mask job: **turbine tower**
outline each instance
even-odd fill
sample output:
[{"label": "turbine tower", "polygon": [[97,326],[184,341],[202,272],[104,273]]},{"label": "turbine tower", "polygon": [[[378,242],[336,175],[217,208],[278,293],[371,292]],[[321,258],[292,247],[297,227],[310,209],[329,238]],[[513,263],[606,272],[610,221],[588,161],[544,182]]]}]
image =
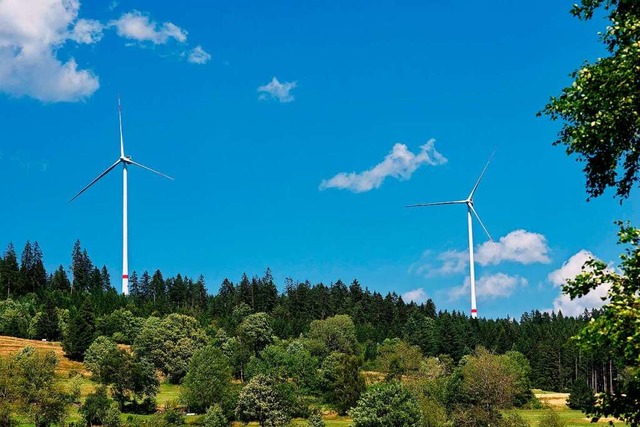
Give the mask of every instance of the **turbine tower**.
[{"label": "turbine tower", "polygon": [[473,197],[486,171],[493,156],[492,154],[467,198],[463,200],[429,203],[417,204],[405,206],[410,208],[417,207],[444,205],[465,204],[467,208],[468,240],[469,248],[469,263],[470,277],[471,299],[471,318],[477,318],[476,290],[475,281],[474,256],[473,246],[472,213],[476,217],[483,229],[491,241],[493,241],[487,229],[482,222],[474,207],[474,202]]},{"label": "turbine tower", "polygon": [[118,108],[120,139],[120,157],[109,167],[75,195],[69,202],[73,201],[89,188],[115,168],[122,163],[123,191],[123,218],[122,265],[122,293],[127,296],[129,292],[128,267],[128,211],[127,202],[128,196],[127,192],[128,188],[128,165],[134,165],[150,171],[168,179],[173,180],[173,178],[160,172],[136,162],[132,160],[130,156],[125,155],[123,137],[121,107],[120,99],[118,96]]}]

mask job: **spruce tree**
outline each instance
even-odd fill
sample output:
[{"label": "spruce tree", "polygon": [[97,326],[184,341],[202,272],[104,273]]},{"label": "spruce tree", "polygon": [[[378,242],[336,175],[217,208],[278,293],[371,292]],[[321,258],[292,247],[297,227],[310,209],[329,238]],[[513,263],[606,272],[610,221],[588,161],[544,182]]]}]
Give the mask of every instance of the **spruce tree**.
[{"label": "spruce tree", "polygon": [[19,268],[15,251],[13,244],[9,243],[5,252],[1,270],[0,273],[0,290],[2,290],[2,296],[6,296],[7,298],[16,293],[16,288],[18,287],[19,273]]},{"label": "spruce tree", "polygon": [[90,298],[86,297],[79,310],[72,317],[62,341],[62,346],[65,353],[68,357],[74,360],[82,360],[86,349],[90,346],[94,339],[95,327],[95,322],[94,309]]}]

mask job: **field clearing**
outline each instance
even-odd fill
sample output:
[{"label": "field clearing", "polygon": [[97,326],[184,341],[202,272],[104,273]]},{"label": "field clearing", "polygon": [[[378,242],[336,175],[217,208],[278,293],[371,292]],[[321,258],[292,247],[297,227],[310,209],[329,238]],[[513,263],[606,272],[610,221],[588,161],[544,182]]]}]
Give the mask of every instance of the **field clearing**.
[{"label": "field clearing", "polygon": [[[588,425],[609,425],[609,419],[601,419],[596,423],[591,423],[591,419],[586,417],[580,410],[573,410],[565,407],[564,409],[559,409],[554,411],[560,416],[560,418],[566,422],[566,427],[578,427]],[[516,412],[526,420],[529,422],[531,427],[537,427],[541,418],[546,414],[547,410],[545,409],[541,409],[539,410],[517,410]],[[613,425],[621,427],[627,425],[622,422],[611,420],[614,421]]]},{"label": "field clearing", "polygon": [[0,355],[14,354],[26,347],[32,347],[40,351],[54,351],[58,361],[55,371],[57,375],[68,378],[70,373],[74,371],[80,373],[84,376],[89,376],[90,374],[84,367],[82,363],[74,361],[66,358],[59,342],[49,342],[37,340],[33,340],[4,336],[0,336]]},{"label": "field clearing", "polygon": [[538,390],[534,390],[534,394],[543,404],[548,406],[554,409],[566,409],[567,401],[569,397],[569,393],[559,393],[543,391]]}]

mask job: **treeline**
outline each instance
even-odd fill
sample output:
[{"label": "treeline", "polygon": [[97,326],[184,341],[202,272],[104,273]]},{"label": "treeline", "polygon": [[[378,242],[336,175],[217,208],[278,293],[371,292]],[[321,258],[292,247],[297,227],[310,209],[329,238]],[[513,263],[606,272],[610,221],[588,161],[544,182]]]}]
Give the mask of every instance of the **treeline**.
[{"label": "treeline", "polygon": [[372,365],[384,340],[399,339],[419,349],[425,358],[447,354],[456,362],[479,346],[497,354],[518,351],[526,356],[532,366],[531,379],[533,387],[559,391],[569,390],[580,379],[597,391],[611,390],[617,372],[615,363],[598,355],[581,353],[570,339],[598,312],[586,312],[577,318],[537,311],[523,314],[521,319],[473,319],[460,312],[437,311],[432,299],[420,304],[405,301],[394,292],[383,295],[364,287],[355,279],[348,285],[339,280],[328,285],[287,280],[280,293],[269,269],[261,276],[242,276],[236,284],[225,278],[216,294],[208,294],[203,276],[195,279],[180,275],[165,278],[160,270],[130,275],[130,296],[120,295],[113,287],[106,267],[96,267],[78,240],[73,247],[69,272],[61,265],[51,273],[46,272],[38,243],[26,242],[19,261],[11,243],[0,260],[0,294],[5,297],[0,303],[0,334],[27,338],[61,340],[71,325],[84,331],[72,347],[78,347],[74,354],[81,354],[98,334],[116,338],[118,342],[133,344],[136,332],[148,317],[162,318],[173,313],[190,316],[201,328],[224,331],[232,337],[245,317],[255,313],[267,313],[274,336],[284,340],[298,337],[309,332],[312,322],[346,314],[353,320],[360,355],[365,364]]}]

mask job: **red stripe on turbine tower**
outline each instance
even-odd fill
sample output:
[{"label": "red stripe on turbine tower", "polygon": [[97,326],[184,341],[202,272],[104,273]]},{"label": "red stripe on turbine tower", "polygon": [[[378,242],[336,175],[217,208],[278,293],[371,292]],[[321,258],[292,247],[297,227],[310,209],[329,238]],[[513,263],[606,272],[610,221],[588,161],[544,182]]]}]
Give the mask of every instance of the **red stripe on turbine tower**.
[{"label": "red stripe on turbine tower", "polygon": [[471,309],[472,314],[473,313],[477,313],[479,311],[476,309]]},{"label": "red stripe on turbine tower", "polygon": [[123,280],[124,279],[128,279],[128,275],[122,275]]}]

